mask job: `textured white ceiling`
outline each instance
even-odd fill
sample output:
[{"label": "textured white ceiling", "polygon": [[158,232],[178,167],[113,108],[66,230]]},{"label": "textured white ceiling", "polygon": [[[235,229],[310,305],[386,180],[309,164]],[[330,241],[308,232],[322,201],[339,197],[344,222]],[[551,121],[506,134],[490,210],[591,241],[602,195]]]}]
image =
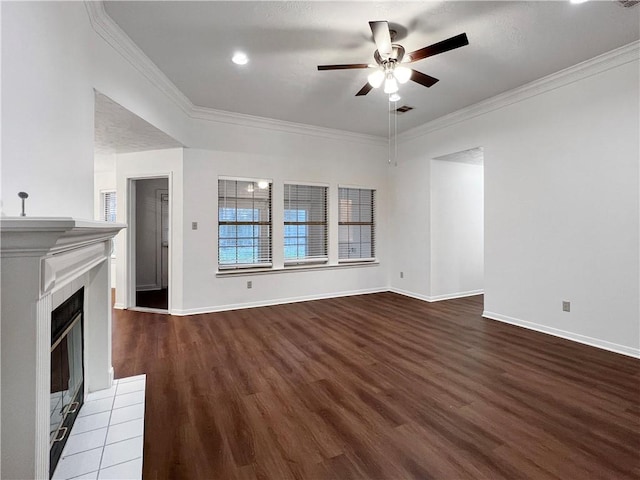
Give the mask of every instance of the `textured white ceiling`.
[{"label": "textured white ceiling", "polygon": [[438,157],[434,158],[434,160],[447,161],[452,162],[469,164],[474,165],[483,165],[484,159],[484,151],[483,147],[478,147],[466,150],[452,153]]},{"label": "textured white ceiling", "polygon": [[142,151],[181,147],[182,144],[101,93],[95,92],[94,151],[98,154],[126,153]]},{"label": "textured white ceiling", "polygon": [[[412,82],[401,87],[402,104],[413,106],[414,110],[398,118],[398,131],[403,131],[640,39],[640,7],[624,8],[613,0],[574,5],[567,1],[348,2],[218,2],[124,1],[104,2],[107,13],[194,104],[204,107],[381,136],[388,135],[387,98],[379,89],[362,98],[353,96],[366,82],[367,70],[317,71],[316,66],[322,64],[373,62],[374,46],[368,24],[369,20],[386,20],[397,26],[401,36],[395,41],[411,51],[463,32],[467,33],[471,45],[411,64],[417,69],[441,80],[429,89]],[[251,57],[249,65],[237,66],[230,61],[232,53],[240,48]]]}]

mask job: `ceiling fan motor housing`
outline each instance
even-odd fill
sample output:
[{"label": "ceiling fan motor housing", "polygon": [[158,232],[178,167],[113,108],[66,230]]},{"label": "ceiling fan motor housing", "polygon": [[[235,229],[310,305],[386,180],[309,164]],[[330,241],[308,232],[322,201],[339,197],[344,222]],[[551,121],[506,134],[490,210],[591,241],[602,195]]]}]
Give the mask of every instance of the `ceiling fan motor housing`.
[{"label": "ceiling fan motor housing", "polygon": [[405,53],[405,48],[398,44],[392,44],[392,53],[385,58],[380,54],[377,49],[374,53],[374,58],[377,64],[382,66],[388,61],[393,61],[399,63],[401,62],[403,58]]}]

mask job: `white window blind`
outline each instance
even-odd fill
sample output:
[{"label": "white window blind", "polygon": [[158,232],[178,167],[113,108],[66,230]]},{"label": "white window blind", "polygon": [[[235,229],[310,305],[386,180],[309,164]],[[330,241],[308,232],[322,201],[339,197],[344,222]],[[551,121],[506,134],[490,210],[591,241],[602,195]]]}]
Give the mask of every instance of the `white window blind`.
[{"label": "white window blind", "polygon": [[117,197],[115,191],[107,191],[101,193],[102,215],[102,220],[109,222],[116,222],[116,215]]},{"label": "white window blind", "polygon": [[260,182],[260,187],[257,181],[219,179],[218,186],[218,261],[220,269],[224,269],[271,266],[272,256],[272,215],[271,211],[272,197],[271,182]]},{"label": "white window blind", "polygon": [[344,188],[340,187],[339,194],[339,261],[370,261],[375,259],[375,190],[356,188]]},{"label": "white window blind", "polygon": [[[106,191],[101,193],[102,220],[109,222],[116,222],[116,216],[117,198],[116,191]],[[114,257],[116,256],[116,249],[115,238],[111,239],[112,247],[111,256]]]},{"label": "white window blind", "polygon": [[327,187],[291,184],[284,184],[284,256],[285,264],[295,264],[328,261],[327,242]]}]

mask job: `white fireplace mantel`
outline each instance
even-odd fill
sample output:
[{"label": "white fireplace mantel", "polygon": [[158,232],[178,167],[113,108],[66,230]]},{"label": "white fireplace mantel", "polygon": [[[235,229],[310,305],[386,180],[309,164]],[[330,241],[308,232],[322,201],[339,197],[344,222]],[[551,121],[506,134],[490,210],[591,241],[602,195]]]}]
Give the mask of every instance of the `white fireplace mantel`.
[{"label": "white fireplace mantel", "polygon": [[85,287],[84,308],[85,314],[84,349],[85,393],[109,387],[113,379],[111,360],[111,296],[109,263],[113,237],[126,225],[69,218],[1,217],[0,222],[0,267],[1,289],[0,307],[1,363],[0,447],[1,451],[0,478],[49,478],[49,413],[51,325],[51,311],[77,288]]},{"label": "white fireplace mantel", "polygon": [[124,224],[85,220],[66,217],[1,217],[0,222],[0,228],[1,240],[0,249],[2,256],[38,256],[58,253],[62,251],[98,242],[102,242],[106,239],[111,238],[127,225]]}]

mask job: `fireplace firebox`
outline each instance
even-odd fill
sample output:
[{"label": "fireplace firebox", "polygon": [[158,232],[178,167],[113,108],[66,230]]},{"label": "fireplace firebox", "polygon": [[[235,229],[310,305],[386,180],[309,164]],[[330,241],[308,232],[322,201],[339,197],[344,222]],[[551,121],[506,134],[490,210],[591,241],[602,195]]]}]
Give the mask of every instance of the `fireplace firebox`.
[{"label": "fireplace firebox", "polygon": [[83,336],[84,322],[83,310],[84,300],[84,286],[71,296],[51,313],[51,374],[50,407],[50,478],[52,477],[74,422],[84,399],[84,340]]}]

